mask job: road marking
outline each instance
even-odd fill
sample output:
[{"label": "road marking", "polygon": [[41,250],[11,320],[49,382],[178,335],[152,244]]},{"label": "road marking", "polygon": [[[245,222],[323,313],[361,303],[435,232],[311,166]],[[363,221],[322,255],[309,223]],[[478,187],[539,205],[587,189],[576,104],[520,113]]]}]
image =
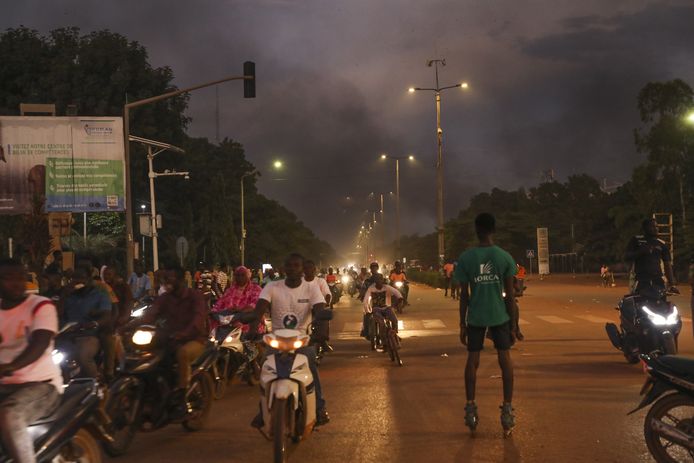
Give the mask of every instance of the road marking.
[{"label": "road marking", "polygon": [[548,315],[542,316],[538,315],[537,318],[552,324],[572,324],[575,322],[560,317]]},{"label": "road marking", "polygon": [[359,332],[361,331],[362,323],[360,322],[345,322],[343,331],[346,332]]},{"label": "road marking", "polygon": [[526,320],[522,319],[521,319],[519,318],[518,324],[521,325],[527,325],[531,323],[527,321]]},{"label": "road marking", "polygon": [[682,321],[686,323],[691,323],[692,321],[692,319],[691,318],[683,317],[682,316]]},{"label": "road marking", "polygon": [[442,320],[438,319],[434,319],[430,320],[422,320],[422,323],[425,329],[429,329],[444,328],[446,327],[445,323]]},{"label": "road marking", "polygon": [[592,323],[612,323],[615,321],[608,319],[591,315],[577,315],[574,317],[588,321]]}]

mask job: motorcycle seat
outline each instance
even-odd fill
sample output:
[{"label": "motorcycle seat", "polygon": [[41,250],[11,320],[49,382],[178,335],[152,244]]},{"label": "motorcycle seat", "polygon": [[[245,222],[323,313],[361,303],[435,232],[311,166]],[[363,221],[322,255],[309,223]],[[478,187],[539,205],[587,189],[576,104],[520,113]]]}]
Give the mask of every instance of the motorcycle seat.
[{"label": "motorcycle seat", "polygon": [[676,355],[666,355],[659,357],[656,361],[656,363],[662,366],[666,369],[678,374],[682,375],[689,380],[694,380],[694,359]]},{"label": "motorcycle seat", "polygon": [[62,395],[59,405],[46,416],[39,419],[31,423],[30,426],[37,426],[51,423],[58,420],[62,417],[71,414],[78,408],[77,405],[86,397],[90,395],[96,386],[94,380],[89,379],[87,380],[73,380],[65,389]]}]

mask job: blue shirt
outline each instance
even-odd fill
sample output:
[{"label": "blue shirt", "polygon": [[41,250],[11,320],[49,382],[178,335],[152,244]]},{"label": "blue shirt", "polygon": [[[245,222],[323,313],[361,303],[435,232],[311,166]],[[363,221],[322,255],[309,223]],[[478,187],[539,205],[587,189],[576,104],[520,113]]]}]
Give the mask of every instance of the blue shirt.
[{"label": "blue shirt", "polygon": [[152,288],[151,282],[147,274],[143,273],[139,278],[134,271],[130,277],[128,282],[131,288],[132,293],[135,300],[139,300],[146,296],[148,291],[150,291]]},{"label": "blue shirt", "polygon": [[[92,286],[75,291],[66,298],[64,304],[64,317],[66,323],[86,323],[95,321],[100,318],[105,314],[110,314],[112,310],[112,304],[109,295],[102,289],[96,286]],[[96,335],[97,330],[89,330],[84,332],[85,335]]]}]

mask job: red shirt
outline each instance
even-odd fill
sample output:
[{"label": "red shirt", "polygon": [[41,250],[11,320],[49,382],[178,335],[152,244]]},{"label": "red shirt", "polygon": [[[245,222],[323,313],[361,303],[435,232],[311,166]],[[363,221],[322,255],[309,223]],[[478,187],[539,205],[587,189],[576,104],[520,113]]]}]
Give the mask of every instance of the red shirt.
[{"label": "red shirt", "polygon": [[196,341],[205,342],[207,338],[207,309],[203,295],[199,292],[189,288],[183,288],[181,298],[172,293],[165,293],[157,298],[151,308],[144,313],[143,324],[151,324],[162,318],[166,319],[166,329],[172,335],[178,334],[180,342]]}]

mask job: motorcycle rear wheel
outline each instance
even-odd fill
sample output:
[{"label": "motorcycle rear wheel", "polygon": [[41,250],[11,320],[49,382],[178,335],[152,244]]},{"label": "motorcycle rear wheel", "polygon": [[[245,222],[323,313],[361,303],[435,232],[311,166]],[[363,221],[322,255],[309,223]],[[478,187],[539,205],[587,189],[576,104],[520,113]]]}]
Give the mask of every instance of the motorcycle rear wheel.
[{"label": "motorcycle rear wheel", "polygon": [[288,425],[288,418],[289,401],[286,399],[275,399],[272,408],[272,415],[273,447],[274,463],[284,463],[288,462],[288,447],[289,443],[288,436],[289,430],[287,429]]},{"label": "motorcycle rear wheel", "polygon": [[[644,423],[644,436],[650,453],[658,463],[678,463],[694,459],[694,448],[688,448],[661,437],[653,427],[653,422],[657,421],[661,424],[669,425],[690,436],[694,436],[694,398],[678,393],[673,393],[660,398],[651,408],[646,416]],[[675,418],[674,410],[681,407],[685,407],[689,410],[685,414],[686,418],[679,419]]]},{"label": "motorcycle rear wheel", "polygon": [[[52,463],[64,463],[77,461],[80,463],[102,463],[102,457],[101,450],[97,441],[90,432],[83,428],[78,431],[73,437],[68,446],[52,460]],[[79,455],[76,460],[72,454]],[[69,453],[64,455],[63,451]]]},{"label": "motorcycle rear wheel", "polygon": [[204,426],[209,416],[212,405],[214,390],[214,386],[213,381],[209,373],[205,371],[195,374],[191,380],[191,384],[190,388],[197,387],[197,390],[191,393],[191,397],[194,402],[194,416],[181,423],[185,430],[193,432],[201,430]]}]

